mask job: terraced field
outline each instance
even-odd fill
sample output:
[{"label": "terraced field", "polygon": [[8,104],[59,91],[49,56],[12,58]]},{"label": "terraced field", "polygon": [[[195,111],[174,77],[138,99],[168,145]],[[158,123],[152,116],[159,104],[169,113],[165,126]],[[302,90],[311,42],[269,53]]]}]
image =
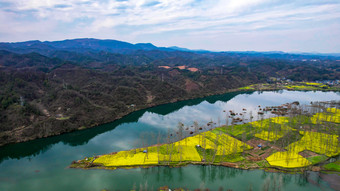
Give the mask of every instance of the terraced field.
[{"label": "terraced field", "polygon": [[[81,160],[74,164],[73,167],[81,166],[82,168],[86,164],[90,167],[108,167],[111,169],[133,167],[141,167],[163,165],[179,166],[189,164],[211,164],[229,166],[240,168],[287,168],[291,169],[312,166],[340,154],[339,133],[339,127],[340,109],[334,108],[327,108],[310,116],[306,115],[297,115],[289,117],[281,116],[252,122],[244,124],[218,127],[205,132],[197,132],[192,136],[184,138],[176,142],[166,144],[162,144],[104,155],[98,156],[89,162],[89,160]],[[326,166],[322,169],[332,169]]]}]

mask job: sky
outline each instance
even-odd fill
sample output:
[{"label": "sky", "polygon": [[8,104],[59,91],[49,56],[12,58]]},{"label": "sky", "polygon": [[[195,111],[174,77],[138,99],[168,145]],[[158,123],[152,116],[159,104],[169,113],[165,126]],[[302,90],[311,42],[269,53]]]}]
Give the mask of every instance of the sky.
[{"label": "sky", "polygon": [[100,0],[96,1],[86,0],[0,0],[0,42],[14,42],[32,40],[50,41],[67,39],[82,38],[112,39],[136,43],[150,43],[161,47],[177,46],[192,49],[201,49],[217,51],[275,51],[300,52],[340,53],[340,0]]}]

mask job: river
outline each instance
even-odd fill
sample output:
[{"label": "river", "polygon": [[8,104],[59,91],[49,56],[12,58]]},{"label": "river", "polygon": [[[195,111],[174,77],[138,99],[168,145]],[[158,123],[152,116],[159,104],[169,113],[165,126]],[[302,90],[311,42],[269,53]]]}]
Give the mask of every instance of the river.
[{"label": "river", "polygon": [[178,122],[182,122],[187,126],[191,126],[195,120],[202,126],[212,120],[218,126],[226,123],[226,111],[232,110],[240,113],[244,107],[249,111],[253,111],[254,119],[258,118],[257,113],[258,105],[265,106],[274,106],[298,100],[302,104],[308,104],[312,101],[321,101],[340,100],[340,92],[331,92],[311,91],[305,92],[280,90],[282,91],[248,92],[237,92],[163,105],[135,112],[119,120],[90,129],[42,139],[0,147],[0,191],[7,191],[35,191],[39,190],[62,191],[99,191],[103,189],[114,190],[129,190],[135,187],[138,191],[141,187],[153,190],[166,185],[172,188],[184,187],[189,189],[200,188],[208,188],[215,191],[219,188],[237,190],[261,190],[267,187],[279,187],[283,190],[332,190],[327,182],[322,179],[317,172],[309,172],[304,175],[296,175],[281,173],[271,173],[260,170],[242,170],[224,167],[210,166],[197,166],[191,165],[179,168],[157,167],[146,169],[95,170],[71,169],[66,167],[73,161],[86,157],[139,147],[143,144],[155,144],[158,135],[164,136],[177,128]]}]

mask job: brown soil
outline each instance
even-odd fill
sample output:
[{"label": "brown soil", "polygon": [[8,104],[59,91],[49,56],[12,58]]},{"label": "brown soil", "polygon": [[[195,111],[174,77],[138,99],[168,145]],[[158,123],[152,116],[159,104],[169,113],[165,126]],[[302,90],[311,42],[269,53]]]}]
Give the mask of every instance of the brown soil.
[{"label": "brown soil", "polygon": [[158,66],[158,68],[170,69],[170,67],[168,66]]},{"label": "brown soil", "polygon": [[176,68],[180,69],[181,70],[186,69],[186,66],[184,65],[182,66],[177,66]]},{"label": "brown soil", "polygon": [[186,79],[185,86],[186,91],[190,92],[194,90],[197,90],[201,87],[192,81],[188,79]]},{"label": "brown soil", "polygon": [[320,155],[311,151],[306,150],[299,153],[299,155],[303,156],[305,158],[316,156]]},{"label": "brown soil", "polygon": [[174,69],[174,70],[169,71],[169,75],[172,77],[173,77],[177,76],[181,74],[178,70]]},{"label": "brown soil", "polygon": [[196,72],[200,69],[194,68],[188,68],[189,71],[194,72]]},{"label": "brown soil", "polygon": [[[255,139],[255,138],[246,142],[246,143],[254,148],[254,149],[246,151],[244,152],[250,155],[246,158],[250,161],[258,161],[265,160],[265,158],[269,157],[273,152],[280,151],[284,151],[284,150],[276,146],[271,144],[266,141],[259,139]],[[262,148],[261,149],[257,147],[260,143],[262,146]],[[268,148],[265,147],[270,147]],[[266,148],[265,150],[263,149]]]},{"label": "brown soil", "polygon": [[230,167],[237,168],[238,166],[236,163],[224,162],[220,164],[223,166]]}]

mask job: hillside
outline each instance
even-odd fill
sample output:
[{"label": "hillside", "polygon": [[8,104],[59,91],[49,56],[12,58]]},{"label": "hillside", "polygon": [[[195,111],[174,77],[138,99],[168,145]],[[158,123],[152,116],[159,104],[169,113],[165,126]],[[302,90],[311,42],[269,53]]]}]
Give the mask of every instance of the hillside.
[{"label": "hillside", "polygon": [[297,60],[268,57],[252,53],[228,53],[192,52],[178,51],[156,47],[150,44],[133,44],[117,41],[101,41],[93,39],[80,39],[54,42],[46,42],[34,41],[19,43],[0,43],[0,52],[0,145],[25,141],[91,127],[112,121],[136,110],[161,104],[222,93],[248,85],[267,82],[271,77],[290,79],[296,81],[335,80],[340,76],[340,62],[334,57],[330,58],[317,56],[319,60]]}]

